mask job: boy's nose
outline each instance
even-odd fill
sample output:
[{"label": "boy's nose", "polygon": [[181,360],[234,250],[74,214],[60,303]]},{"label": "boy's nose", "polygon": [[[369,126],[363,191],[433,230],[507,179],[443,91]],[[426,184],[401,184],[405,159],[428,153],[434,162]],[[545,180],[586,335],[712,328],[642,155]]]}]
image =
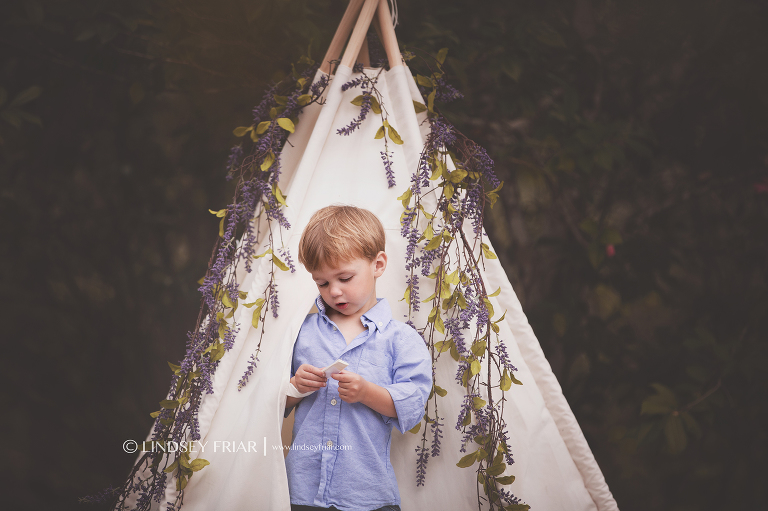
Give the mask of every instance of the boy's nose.
[{"label": "boy's nose", "polygon": [[340,288],[336,286],[331,286],[330,288],[330,292],[331,296],[338,297],[336,296],[341,296],[342,293]]}]

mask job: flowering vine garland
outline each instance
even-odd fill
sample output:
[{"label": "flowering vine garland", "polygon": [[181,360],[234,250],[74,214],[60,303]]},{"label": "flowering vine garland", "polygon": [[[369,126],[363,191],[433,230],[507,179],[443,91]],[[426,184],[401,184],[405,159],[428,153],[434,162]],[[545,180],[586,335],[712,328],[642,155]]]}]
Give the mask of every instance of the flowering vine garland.
[{"label": "flowering vine garland", "polygon": [[[425,411],[423,431],[420,423],[410,431],[421,436],[421,445],[417,449],[417,485],[424,485],[428,458],[440,455],[443,421],[437,405],[448,392],[434,381],[436,360],[446,351],[459,364],[455,379],[466,390],[456,426],[463,433],[461,453],[474,441],[476,449],[459,460],[458,467],[478,466],[478,508],[485,499],[492,510],[525,511],[530,508],[501,486],[513,483],[514,476],[500,476],[514,460],[510,451],[503,414],[504,397],[494,403],[490,389],[498,386],[503,393],[519,382],[498,331],[505,314],[497,318],[489,299],[501,291],[489,294],[479,272],[484,260],[497,258],[483,241],[482,227],[485,204],[492,206],[502,185],[493,171],[493,163],[483,148],[463,136],[434,107],[463,97],[445,81],[442,67],[447,53],[444,48],[434,60],[437,69],[428,76],[415,77],[427,104],[413,102],[417,113],[426,111],[431,130],[408,188],[402,196],[401,234],[408,240],[406,268],[409,272],[404,299],[409,307],[408,323],[421,334],[433,356],[433,386]],[[287,78],[271,87],[253,113],[254,124],[233,130],[244,141],[232,148],[227,165],[227,180],[237,180],[234,201],[224,209],[210,212],[220,218],[219,233],[206,276],[199,281],[203,298],[195,330],[188,333],[187,352],[179,365],[168,363],[173,373],[169,394],[152,417],[156,419],[151,440],[162,448],[146,452],[133,468],[124,485],[80,500],[94,502],[113,498],[113,509],[126,510],[129,495],[137,495],[135,510],[144,511],[164,496],[169,473],[176,481],[177,499],[167,503],[170,509],[181,509],[185,487],[192,475],[210,463],[200,458],[190,461],[190,448],[169,454],[162,447],[167,441],[200,440],[198,412],[204,394],[214,393],[211,379],[223,355],[232,348],[240,326],[233,318],[238,307],[252,308],[251,323],[263,338],[265,314],[279,315],[276,271],[296,271],[291,255],[282,242],[282,230],[291,228],[282,211],[287,202],[279,187],[281,152],[289,134],[294,131],[303,107],[320,101],[329,78],[325,75],[312,84],[318,65],[304,55]],[[396,186],[389,143],[404,144],[395,127],[390,124],[381,93],[376,88],[378,76],[363,75],[341,86],[344,91],[359,86],[362,93],[351,102],[360,107],[360,114],[337,134],[347,136],[363,123],[371,111],[380,117],[382,123],[374,138],[385,140],[381,156],[389,188]],[[269,281],[260,297],[239,290],[234,271],[241,264],[250,273],[253,259],[270,256]],[[428,288],[435,292],[422,302],[432,306],[426,325],[414,325],[412,318],[420,304],[419,292]],[[261,338],[237,387],[242,389],[255,369],[261,346]],[[255,251],[265,235],[267,250],[259,255]],[[434,284],[420,284],[420,277],[434,280]],[[481,376],[482,361],[487,362],[487,373]],[[475,329],[471,339],[465,339],[464,333]],[[414,54],[406,53],[403,58],[410,61]],[[436,333],[445,335],[444,340],[436,340]],[[480,393],[486,387],[487,401]]]},{"label": "flowering vine garland", "polygon": [[[406,268],[409,272],[404,298],[409,306],[409,323],[421,333],[433,356],[433,381],[435,362],[446,351],[458,364],[455,380],[466,390],[455,428],[463,433],[461,452],[472,451],[461,458],[457,466],[464,468],[477,464],[477,477],[485,497],[481,497],[478,486],[478,509],[482,500],[488,501],[491,510],[525,511],[530,508],[502,486],[513,483],[515,476],[501,476],[514,461],[508,442],[507,426],[503,418],[504,394],[514,384],[523,384],[513,376],[516,368],[512,365],[503,342],[499,337],[499,324],[507,314],[496,315],[489,298],[500,294],[500,288],[489,294],[480,272],[485,259],[498,259],[484,241],[483,220],[486,204],[493,206],[503,185],[493,172],[493,162],[483,148],[463,136],[435,107],[436,102],[448,103],[463,96],[445,81],[443,66],[448,50],[443,48],[432,61],[435,68],[429,77],[417,75],[416,81],[427,104],[415,104],[417,112],[426,110],[430,129],[417,169],[412,176],[410,186],[400,198],[405,208],[401,218],[401,235],[407,239]],[[439,399],[449,393],[435,381],[427,403],[420,445],[417,449],[417,484],[424,484],[428,459],[440,454],[443,420],[439,413]],[[420,302],[431,305],[427,325],[414,325],[410,317],[420,306],[419,291],[432,291],[432,295]],[[501,389],[502,398],[493,402],[492,387]],[[433,280],[434,284],[420,284],[420,277]],[[486,374],[481,374],[483,361],[487,366]],[[411,431],[418,434],[421,423]],[[443,340],[437,340],[436,333],[443,334]],[[475,334],[465,339],[467,331]]]},{"label": "flowering vine garland", "polygon": [[[134,466],[126,482],[119,488],[109,488],[99,495],[80,499],[90,503],[113,499],[113,509],[126,510],[128,496],[137,495],[134,511],[150,510],[152,500],[158,503],[165,494],[168,473],[176,480],[177,499],[167,503],[169,509],[180,509],[183,503],[184,489],[192,475],[210,463],[200,458],[190,461],[190,447],[174,452],[166,452],[165,443],[200,439],[198,414],[203,395],[213,393],[212,377],[222,356],[232,348],[240,326],[233,318],[238,307],[252,308],[251,325],[264,333],[264,319],[269,311],[277,318],[279,306],[276,277],[278,271],[296,271],[291,255],[282,242],[282,230],[291,228],[283,213],[286,202],[278,183],[281,172],[280,155],[289,134],[294,132],[302,109],[312,103],[319,102],[328,83],[326,75],[312,84],[318,66],[309,57],[303,56],[285,79],[270,88],[261,102],[253,111],[253,125],[234,129],[233,134],[245,140],[232,148],[227,165],[227,180],[237,180],[233,202],[223,209],[210,212],[219,218],[219,236],[215,244],[207,273],[199,282],[202,301],[195,330],[188,333],[187,351],[179,365],[168,363],[173,373],[169,395],[160,404],[162,408],[151,415],[155,420],[152,437],[153,448],[144,454]],[[266,256],[270,257],[269,278],[262,294],[257,297],[240,290],[234,271],[241,265],[250,273],[252,260]],[[255,369],[261,347],[261,338],[237,386],[242,389]],[[265,237],[267,250],[256,255],[256,249]],[[249,151],[246,157],[244,145]]]}]

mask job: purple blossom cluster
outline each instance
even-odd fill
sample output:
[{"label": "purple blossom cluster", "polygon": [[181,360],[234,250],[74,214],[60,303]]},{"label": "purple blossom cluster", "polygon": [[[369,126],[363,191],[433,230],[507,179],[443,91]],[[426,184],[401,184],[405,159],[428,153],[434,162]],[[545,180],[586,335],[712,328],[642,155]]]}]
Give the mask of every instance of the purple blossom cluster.
[{"label": "purple blossom cluster", "polygon": [[445,424],[440,422],[440,417],[436,417],[434,421],[431,426],[433,437],[431,449],[431,456],[434,457],[438,456],[440,454],[441,440],[443,436],[441,428]]},{"label": "purple blossom cluster", "polygon": [[278,317],[279,302],[277,290],[277,284],[274,279],[273,279],[268,286],[268,299],[272,313],[273,317],[276,318]]},{"label": "purple blossom cluster", "polygon": [[461,452],[465,452],[466,447],[469,442],[473,441],[476,436],[487,434],[490,426],[492,412],[491,405],[489,404],[484,407],[474,411],[475,422],[465,427],[462,439],[462,447]]},{"label": "purple blossom cluster", "polygon": [[388,189],[396,186],[395,178],[394,173],[392,169],[392,163],[391,159],[392,155],[387,151],[380,151],[384,166],[388,184]]},{"label": "purple blossom cluster", "polygon": [[289,248],[278,248],[278,253],[282,258],[285,263],[289,268],[291,273],[295,273],[296,270],[294,261],[293,260]]},{"label": "purple blossom cluster", "polygon": [[416,474],[417,472],[416,480],[417,486],[423,486],[425,481],[426,473],[426,468],[429,457],[429,450],[425,447],[419,446],[415,449],[417,456],[417,467]]},{"label": "purple blossom cluster", "polygon": [[245,387],[259,360],[254,354],[251,354],[246,371],[245,372],[238,383],[238,391]]},{"label": "purple blossom cluster", "polygon": [[503,367],[507,369],[509,373],[517,371],[517,369],[511,362],[507,352],[506,347],[503,341],[499,340],[499,342],[496,347],[496,352]]},{"label": "purple blossom cluster", "polygon": [[436,79],[437,86],[436,87],[435,101],[447,103],[464,98],[463,94],[447,82],[441,77]]},{"label": "purple blossom cluster", "polygon": [[277,104],[275,99],[278,89],[278,84],[273,84],[256,107],[252,110],[253,121],[256,125],[265,120],[269,117],[269,110]]},{"label": "purple blossom cluster", "polygon": [[366,119],[367,115],[371,109],[372,97],[370,91],[364,90],[362,96],[362,103],[358,117],[352,120],[349,125],[342,128],[337,129],[337,134],[347,136],[361,126],[362,122]]},{"label": "purple blossom cluster", "polygon": [[230,173],[240,164],[243,154],[242,146],[243,145],[239,144],[232,147],[230,154],[228,158],[226,170],[228,171],[227,178],[230,181],[234,175]]},{"label": "purple blossom cluster", "polygon": [[409,295],[409,299],[411,306],[412,310],[417,311],[419,310],[419,291],[418,287],[419,279],[418,275],[412,275],[406,278],[407,285],[410,286]]},{"label": "purple blossom cluster", "polygon": [[505,454],[504,454],[507,465],[511,465],[515,463],[514,459],[509,446],[508,434],[505,428],[499,428],[500,431],[499,436],[499,440],[505,447]]},{"label": "purple blossom cluster", "polygon": [[107,500],[112,498],[119,493],[120,489],[119,487],[113,487],[111,485],[97,493],[90,495],[82,497],[78,499],[80,503],[96,504],[103,503],[107,502]]}]

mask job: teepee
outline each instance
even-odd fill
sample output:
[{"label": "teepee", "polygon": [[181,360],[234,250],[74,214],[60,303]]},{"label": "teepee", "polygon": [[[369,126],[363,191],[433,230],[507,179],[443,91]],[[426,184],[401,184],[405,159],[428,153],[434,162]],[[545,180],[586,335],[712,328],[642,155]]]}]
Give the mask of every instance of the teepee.
[{"label": "teepee", "polygon": [[[221,280],[214,282],[211,269],[205,282],[219,309],[209,308],[196,331],[214,330],[219,334],[207,344],[192,337],[188,357],[175,370],[173,383],[148,439],[198,440],[188,453],[138,459],[158,460],[159,467],[138,464],[123,509],[248,510],[290,511],[283,445],[289,442],[291,417],[284,418],[293,346],[304,318],[311,310],[318,290],[306,270],[291,263],[304,227],[315,210],[333,203],[353,204],[376,213],[386,229],[389,265],[376,290],[389,301],[395,319],[411,322],[423,335],[434,356],[435,404],[417,432],[392,431],[391,462],[397,476],[403,511],[430,510],[517,509],[586,511],[618,509],[598,466],[502,268],[482,230],[481,217],[461,211],[493,201],[493,192],[482,191],[482,172],[449,146],[459,144],[434,121],[435,89],[424,98],[418,87],[434,88],[441,75],[414,78],[400,55],[386,0],[351,0],[322,65],[313,77],[294,76],[299,94],[279,97],[263,108],[272,114],[257,125],[239,130],[262,152],[243,159],[241,167],[251,165],[259,176],[273,173],[275,179],[261,181],[257,191],[267,197],[252,211],[233,207],[220,211],[222,239],[234,236],[233,215],[251,214],[248,230],[218,253],[241,254],[219,271]],[[354,66],[373,18],[389,60],[389,69]],[[284,130],[287,140],[278,154],[266,141],[272,130]],[[173,435],[159,433],[183,422],[192,425]],[[332,75],[330,62],[337,58],[351,32],[343,57]],[[282,116],[299,102],[301,115]],[[201,381],[197,394],[181,395]]]}]

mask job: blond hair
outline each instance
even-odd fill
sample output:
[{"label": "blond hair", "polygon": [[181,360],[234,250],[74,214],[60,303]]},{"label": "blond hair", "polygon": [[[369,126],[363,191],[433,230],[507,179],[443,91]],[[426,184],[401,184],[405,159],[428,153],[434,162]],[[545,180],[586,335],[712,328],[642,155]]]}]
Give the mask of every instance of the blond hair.
[{"label": "blond hair", "polygon": [[333,205],[321,209],[315,212],[304,229],[299,245],[298,260],[309,271],[314,271],[325,265],[336,267],[340,262],[344,262],[357,258],[364,258],[370,261],[374,260],[379,252],[385,250],[385,231],[379,219],[368,210],[351,206]]}]

